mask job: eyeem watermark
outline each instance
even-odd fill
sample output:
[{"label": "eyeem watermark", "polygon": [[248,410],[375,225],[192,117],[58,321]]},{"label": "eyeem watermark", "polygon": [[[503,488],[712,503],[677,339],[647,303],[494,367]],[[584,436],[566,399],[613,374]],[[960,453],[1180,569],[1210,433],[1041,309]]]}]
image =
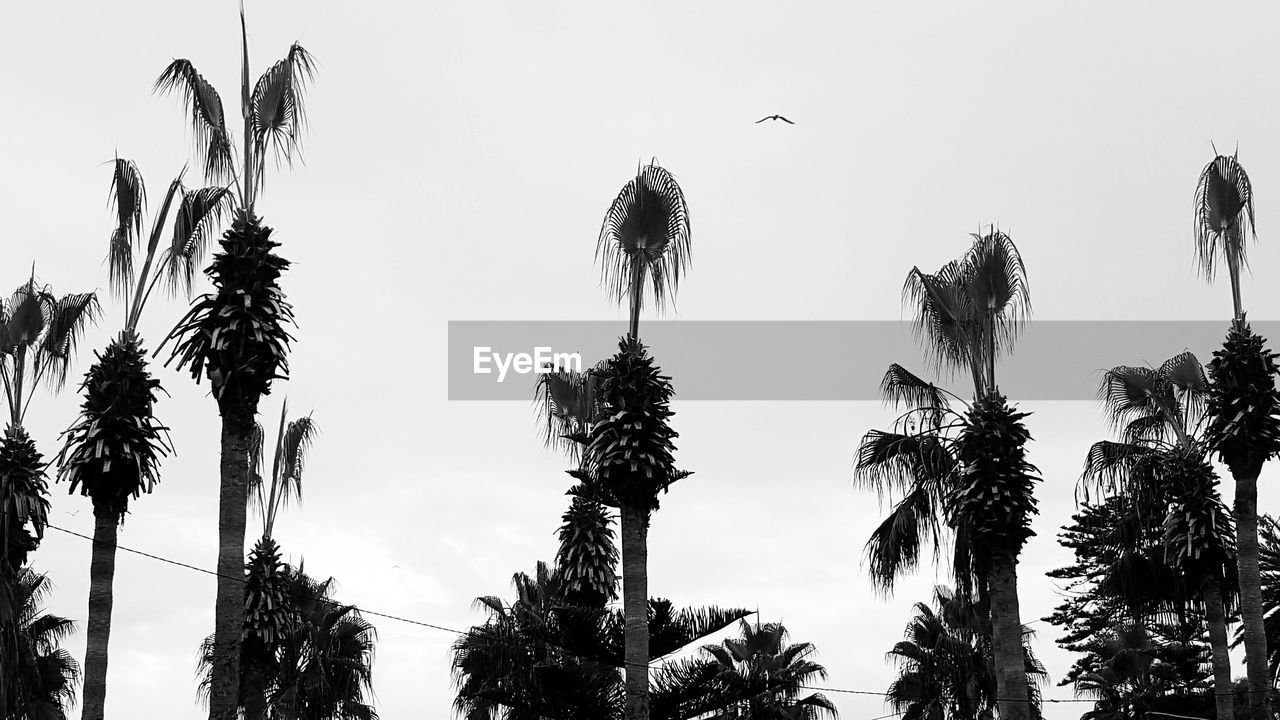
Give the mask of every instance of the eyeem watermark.
[{"label": "eyeem watermark", "polygon": [[490,346],[475,346],[473,354],[473,373],[478,374],[488,374],[497,373],[497,382],[502,383],[510,370],[520,375],[569,371],[581,373],[582,361],[579,353],[561,353],[553,352],[551,347],[535,347],[533,353],[507,353],[495,352]]},{"label": "eyeem watermark", "polygon": [[[645,319],[641,324],[641,338],[664,375],[670,375],[678,401],[881,401],[880,383],[890,363],[898,363],[929,382],[936,382],[966,398],[973,393],[968,374],[938,370],[910,321],[710,321]],[[1231,323],[1228,318],[1206,321],[1078,321],[1032,320],[1022,328],[1013,351],[1002,356],[996,371],[1000,388],[1012,401],[1095,401],[1103,370],[1119,365],[1159,367],[1165,360],[1189,349],[1205,364],[1222,345]],[[448,322],[448,397],[452,400],[499,400],[528,402],[543,367],[559,365],[585,370],[616,354],[627,328],[626,321],[480,321]],[[1273,349],[1280,348],[1280,321],[1252,320],[1251,326]],[[576,349],[570,357],[549,349],[569,347]]]}]

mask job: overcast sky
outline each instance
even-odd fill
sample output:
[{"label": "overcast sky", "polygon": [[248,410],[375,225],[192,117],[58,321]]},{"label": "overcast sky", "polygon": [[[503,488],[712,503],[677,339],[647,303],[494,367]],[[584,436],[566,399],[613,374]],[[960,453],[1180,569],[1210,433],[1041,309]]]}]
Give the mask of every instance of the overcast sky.
[{"label": "overcast sky", "polygon": [[[591,261],[602,213],[641,160],[655,157],[678,177],[692,207],[694,259],[673,320],[898,320],[900,282],[914,264],[930,271],[963,251],[978,226],[997,221],[1018,243],[1027,264],[1037,319],[1223,319],[1231,312],[1229,286],[1202,282],[1192,268],[1191,203],[1197,175],[1214,151],[1236,147],[1256,187],[1259,236],[1243,294],[1252,319],[1278,319],[1280,248],[1272,241],[1280,161],[1275,5],[940,3],[887,4],[724,1],[633,3],[480,1],[448,3],[249,2],[248,19],[255,77],[298,39],[319,59],[303,167],[269,174],[259,208],[294,266],[283,280],[299,321],[291,375],[260,407],[274,419],[284,396],[321,426],[301,505],[285,511],[276,538],[312,574],[335,577],[344,601],[456,629],[484,619],[470,607],[476,595],[509,595],[510,575],[553,557],[568,464],[540,447],[526,402],[448,402],[444,372],[447,320],[615,319],[624,334],[626,313],[610,304]],[[650,532],[650,591],[679,603],[749,606],[818,647],[832,687],[882,691],[894,675],[883,659],[938,576],[927,570],[888,600],[872,594],[860,562],[862,544],[881,513],[873,496],[853,489],[849,471],[859,435],[893,419],[878,403],[676,403],[680,462],[697,473],[666,495]],[[174,99],[152,96],[151,83],[173,57],[189,57],[236,111],[239,51],[235,2],[10,3],[0,25],[0,237],[6,261],[0,287],[17,287],[31,267],[60,293],[106,287],[107,193],[113,154],[137,160],[155,200],[190,155],[185,113]],[[107,717],[200,718],[193,671],[198,643],[213,629],[213,578],[123,552],[118,556]],[[206,383],[160,368],[168,397],[156,407],[178,446],[154,494],[135,502],[119,543],[210,569],[216,558],[218,416]],[[1106,430],[1091,402],[1028,404],[1042,510],[1019,570],[1024,620],[1046,616],[1058,598],[1044,572],[1067,559],[1054,537],[1073,509],[1072,491],[1086,447]],[[377,617],[376,707],[388,719],[450,717],[449,634]],[[57,584],[50,610],[85,621],[90,543],[52,530],[34,560]],[[34,401],[26,424],[48,457],[76,412],[74,389]],[[52,523],[91,535],[90,503],[54,487]],[[187,306],[180,300],[152,303],[141,325],[153,348]],[[845,720],[867,720],[888,712],[877,697],[832,694]],[[110,300],[104,325],[89,335],[75,375],[121,326],[121,304]],[[1057,682],[1071,662],[1042,622],[1037,650]],[[761,347],[745,336],[725,353],[768,369],[771,354],[805,349]],[[1261,509],[1277,511],[1276,468],[1265,469]],[[813,373],[840,374],[842,357],[813,357]],[[1048,705],[1050,720],[1078,717],[1085,705]],[[1167,352],[1113,361],[1159,364]],[[797,124],[754,123],[779,112]],[[82,658],[83,632],[68,647]]]}]

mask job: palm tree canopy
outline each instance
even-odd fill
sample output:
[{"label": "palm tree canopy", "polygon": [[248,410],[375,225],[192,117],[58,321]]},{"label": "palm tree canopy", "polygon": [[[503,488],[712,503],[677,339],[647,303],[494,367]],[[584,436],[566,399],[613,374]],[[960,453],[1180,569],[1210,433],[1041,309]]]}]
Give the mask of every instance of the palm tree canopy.
[{"label": "palm tree canopy", "polygon": [[1208,280],[1213,280],[1219,259],[1226,261],[1231,268],[1246,265],[1245,235],[1252,235],[1256,238],[1253,195],[1250,179],[1234,154],[1229,156],[1219,155],[1204,168],[1199,178],[1195,193],[1195,242],[1198,266]]},{"label": "palm tree canopy", "polygon": [[20,425],[35,388],[43,381],[55,393],[64,386],[70,362],[87,325],[95,321],[100,310],[96,293],[84,293],[56,296],[50,287],[37,284],[33,273],[30,279],[17,288],[8,301],[0,300],[0,374],[10,411],[10,425]]},{"label": "palm tree canopy", "polygon": [[265,432],[260,424],[256,426],[250,449],[250,501],[261,509],[264,537],[271,537],[276,517],[280,509],[293,500],[301,501],[304,473],[307,457],[318,431],[318,427],[310,415],[305,416],[291,421],[287,419],[288,405],[286,400],[282,405],[280,421],[277,432],[269,484],[263,476]]},{"label": "palm tree canopy", "polygon": [[596,258],[602,268],[602,280],[609,293],[619,303],[633,302],[637,308],[643,301],[643,288],[648,286],[658,309],[663,307],[668,296],[676,293],[681,275],[687,271],[691,256],[689,210],[682,190],[670,172],[654,163],[638,168],[637,175],[624,186],[606,213],[597,243]]},{"label": "palm tree canopy", "polygon": [[[319,581],[308,575],[303,567],[280,562],[276,552],[270,585],[274,602],[272,626],[276,632],[269,642],[247,642],[242,646],[241,703],[243,708],[248,668],[263,674],[261,689],[270,717],[297,720],[377,720],[378,716],[372,705],[372,670],[376,641],[376,629],[368,623],[354,606],[340,604],[333,599],[334,579]],[[201,695],[208,697],[214,654],[212,635],[201,644],[199,673]],[[259,605],[247,606],[245,632],[260,641],[265,627],[263,613],[253,614],[254,609],[266,610],[264,598],[258,597]],[[246,602],[252,602],[253,595],[246,593]]]},{"label": "palm tree canopy", "polygon": [[1234,322],[1222,348],[1214,352],[1214,358],[1209,365],[1210,386],[1207,398],[1206,412],[1210,419],[1204,432],[1206,442],[1235,473],[1252,466],[1260,467],[1265,460],[1280,454],[1280,391],[1276,386],[1276,377],[1280,370],[1276,362],[1278,355],[1266,348],[1266,339],[1254,333],[1248,323]]},{"label": "palm tree canopy", "polygon": [[[189,189],[182,184],[185,169],[171,182],[144,246],[143,229],[146,192],[142,175],[133,161],[117,157],[112,165],[114,169],[109,199],[115,221],[109,240],[108,263],[109,284],[112,292],[124,300],[126,308],[124,331],[130,333],[136,330],[143,306],[160,279],[164,279],[171,295],[183,290],[190,294],[196,267],[203,259],[209,237],[221,222],[233,197],[225,186]],[[170,241],[163,248],[161,241],[165,225],[176,200],[177,208]],[[140,250],[144,259],[140,276],[135,266],[135,255]]]},{"label": "palm tree canopy", "polygon": [[[915,603],[913,616],[905,627],[904,636],[885,656],[898,665],[898,674],[885,694],[890,706],[904,717],[933,720],[966,720],[979,717],[990,717],[997,705],[997,683],[990,638],[984,633],[982,618],[972,603],[948,587],[938,586],[935,590],[932,604],[921,602]],[[1035,657],[1029,643],[1031,631],[1023,627],[1024,663],[1030,680],[1034,712],[1038,716],[1041,699],[1040,683],[1047,677],[1043,667]]]},{"label": "palm tree canopy", "polygon": [[2,695],[10,706],[2,709],[5,717],[17,720],[66,720],[68,711],[74,706],[76,697],[75,687],[80,679],[80,664],[61,646],[75,631],[75,621],[43,612],[43,605],[51,589],[47,576],[24,567],[17,576],[14,603],[18,609],[17,622],[0,635],[0,647],[15,639],[17,646],[4,648],[4,658],[15,658],[15,663],[0,678],[7,685]]},{"label": "palm tree canopy", "polygon": [[167,429],[156,421],[153,410],[160,384],[148,371],[145,354],[136,336],[123,334],[102,351],[87,373],[80,388],[84,396],[78,421],[62,433],[65,443],[57,458],[58,481],[69,481],[69,492],[79,491],[93,498],[94,506],[122,517],[128,508],[129,500],[150,492],[159,479],[158,466],[161,457],[171,451]]},{"label": "palm tree canopy", "polygon": [[620,341],[619,350],[599,373],[598,396],[603,410],[602,419],[593,426],[581,469],[569,473],[585,483],[596,498],[609,504],[656,510],[658,506],[658,493],[666,491],[672,483],[692,473],[674,468],[674,440],[679,434],[668,425],[673,413],[669,406],[674,392],[668,376],[663,375],[643,344],[629,335]]},{"label": "palm tree canopy", "polygon": [[991,368],[1000,356],[1011,349],[1022,321],[1031,309],[1025,266],[1012,238],[993,227],[987,234],[972,234],[973,244],[961,258],[949,262],[934,274],[925,274],[916,267],[908,275],[903,288],[903,301],[915,310],[915,330],[939,368],[964,369],[973,373],[978,394],[991,390],[994,384]]},{"label": "palm tree canopy", "polygon": [[235,153],[220,95],[188,59],[175,59],[158,78],[152,90],[163,94],[178,93],[184,106],[189,108],[195,152],[202,165],[205,176],[212,181],[227,183],[237,181],[240,186],[240,209],[245,217],[252,217],[255,198],[264,181],[266,156],[269,149],[278,163],[290,164],[299,153],[301,136],[306,125],[305,92],[308,83],[313,80],[316,66],[314,58],[299,43],[292,44],[285,57],[268,68],[250,90],[247,33],[243,8],[241,12],[242,39],[241,100],[245,142],[238,175]]}]

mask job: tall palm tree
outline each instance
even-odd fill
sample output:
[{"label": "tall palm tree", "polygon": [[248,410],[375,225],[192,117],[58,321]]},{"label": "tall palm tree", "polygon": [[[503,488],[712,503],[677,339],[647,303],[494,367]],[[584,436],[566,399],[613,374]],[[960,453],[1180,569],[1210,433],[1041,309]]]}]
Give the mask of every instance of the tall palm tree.
[{"label": "tall palm tree", "polygon": [[37,573],[29,568],[22,568],[17,579],[17,651],[14,663],[7,666],[0,680],[6,687],[6,702],[0,709],[8,720],[66,720],[67,712],[75,703],[75,686],[80,678],[80,669],[76,661],[60,644],[75,630],[75,621],[43,612],[43,603],[51,589],[46,575]]},{"label": "tall palm tree", "polygon": [[[95,527],[91,562],[82,720],[102,720],[104,713],[117,532],[129,507],[129,500],[151,491],[158,478],[158,461],[169,449],[164,428],[152,411],[161,383],[152,377],[137,329],[141,313],[154,288],[163,278],[171,291],[190,288],[195,267],[232,197],[224,187],[184,188],[181,173],[172,181],[142,249],[146,188],[137,166],[131,160],[116,158],[110,194],[117,221],[109,239],[109,282],[126,307],[122,330],[95,359],[80,388],[84,398],[78,420],[62,434],[65,441],[57,459],[59,481],[69,481],[69,492],[79,491],[92,499]],[[177,204],[172,236],[162,245],[167,218]],[[135,273],[135,249],[145,251],[141,272]]]},{"label": "tall palm tree", "polygon": [[[20,570],[42,539],[48,512],[46,462],[23,426],[23,419],[36,390],[42,385],[57,393],[64,385],[70,363],[86,325],[94,320],[99,307],[95,293],[56,296],[50,287],[38,284],[33,273],[6,301],[0,299],[0,380],[9,409],[4,438],[0,442],[0,667],[15,664],[18,642],[17,624]],[[8,702],[6,685],[0,682],[0,707]]]},{"label": "tall palm tree", "polygon": [[246,720],[261,720],[266,716],[270,686],[279,676],[280,644],[300,621],[300,610],[291,603],[289,593],[291,568],[282,561],[280,548],[273,535],[276,518],[281,508],[292,499],[300,499],[307,455],[318,429],[309,415],[289,422],[287,400],[283,404],[275,442],[269,484],[260,472],[264,467],[264,430],[258,425],[250,455],[251,468],[250,501],[261,510],[262,534],[251,551],[245,570],[248,579],[244,589],[244,629],[241,663],[240,701]]},{"label": "tall palm tree", "polygon": [[679,435],[670,427],[672,387],[644,346],[631,336],[621,340],[618,353],[610,358],[600,375],[598,391],[603,409],[602,419],[593,426],[580,469],[569,473],[583,482],[589,495],[619,509],[621,521],[623,576],[623,607],[626,620],[626,654],[627,720],[649,720],[648,681],[649,644],[647,578],[647,538],[649,517],[659,507],[658,494],[690,472],[674,468],[674,439]]},{"label": "tall palm tree", "polygon": [[721,644],[704,646],[702,650],[717,671],[717,681],[730,688],[729,694],[745,697],[712,714],[708,720],[815,720],[822,717],[838,718],[836,708],[822,693],[801,694],[805,686],[827,677],[826,668],[811,659],[816,650],[812,643],[788,644],[788,630],[780,623],[751,623],[743,619],[740,623],[741,637],[723,640]]},{"label": "tall palm tree", "polygon": [[[904,636],[886,656],[898,665],[898,674],[886,694],[891,708],[907,720],[963,720],[994,717],[998,695],[990,637],[983,629],[984,624],[977,609],[961,595],[944,585],[935,588],[932,605],[922,602],[914,606],[915,615],[908,623]],[[1039,716],[1040,708],[1039,684],[1046,676],[1044,668],[1035,657],[1029,643],[1033,632],[1024,626],[1023,633],[1024,662],[1027,674],[1036,680],[1031,686],[1034,716]]]},{"label": "tall palm tree", "polygon": [[242,10],[241,114],[243,118],[242,149],[237,159],[219,94],[187,59],[174,60],[158,78],[155,90],[179,93],[190,112],[193,134],[206,176],[213,180],[234,181],[236,205],[232,227],[220,239],[221,250],[206,271],[216,290],[199,298],[166,339],[177,339],[169,360],[190,371],[197,383],[206,374],[222,418],[219,513],[218,587],[216,601],[216,659],[210,698],[210,720],[233,720],[236,712],[244,593],[237,579],[243,571],[245,530],[250,469],[249,454],[259,399],[270,391],[273,380],[285,378],[293,312],[278,283],[289,262],[275,254],[271,231],[255,213],[255,204],[263,186],[267,154],[288,162],[297,154],[305,119],[304,89],[315,71],[312,56],[297,42],[251,86],[244,15]]},{"label": "tall palm tree", "polygon": [[1232,325],[1222,349],[1216,351],[1209,367],[1210,384],[1208,410],[1211,420],[1204,436],[1230,470],[1235,482],[1234,510],[1236,519],[1238,573],[1252,716],[1257,720],[1270,720],[1266,635],[1262,613],[1257,512],[1257,480],[1264,462],[1280,453],[1280,393],[1276,388],[1276,356],[1267,349],[1265,339],[1253,333],[1245,318],[1240,286],[1240,269],[1247,264],[1245,236],[1255,235],[1253,193],[1249,177],[1235,155],[1219,155],[1201,172],[1195,195],[1195,242],[1199,270],[1212,282],[1219,260],[1226,263],[1230,278],[1234,312]]},{"label": "tall palm tree", "polygon": [[[605,214],[597,244],[596,258],[601,264],[603,282],[616,301],[628,303],[630,318],[629,333],[602,376],[599,396],[612,413],[623,413],[639,427],[619,423],[616,416],[593,427],[588,475],[603,473],[601,479],[617,499],[621,516],[624,610],[627,616],[627,720],[649,720],[647,649],[647,535],[649,514],[657,508],[656,493],[682,474],[670,467],[670,439],[676,435],[666,425],[671,384],[661,377],[639,341],[639,316],[648,292],[659,309],[674,295],[691,259],[689,209],[682,190],[670,172],[653,162],[638,169],[636,176],[624,186]],[[621,479],[620,454],[605,458],[605,443],[616,440],[650,446],[656,451],[630,479]],[[630,427],[643,428],[634,434]]]},{"label": "tall palm tree", "polygon": [[[1232,520],[1217,492],[1218,479],[1206,460],[1207,446],[1197,437],[1205,419],[1209,383],[1197,358],[1187,351],[1168,359],[1159,369],[1119,365],[1105,372],[1098,394],[1110,423],[1121,432],[1122,442],[1101,441],[1091,446],[1082,480],[1088,486],[1123,497],[1141,523],[1161,526],[1164,563],[1174,567],[1204,610],[1211,642],[1216,688],[1232,687],[1226,618],[1234,603],[1234,578],[1224,573],[1224,566],[1235,559]],[[1234,718],[1234,697],[1223,690],[1215,695],[1219,720]],[[1149,580],[1131,583],[1148,591],[1156,587]]]},{"label": "tall palm tree", "polygon": [[999,356],[1010,350],[1030,303],[1024,264],[1011,238],[993,227],[987,234],[973,234],[973,244],[965,255],[929,275],[913,267],[904,286],[904,300],[916,307],[916,330],[939,369],[968,371],[974,383],[974,399],[961,414],[949,408],[949,393],[893,364],[881,384],[887,401],[909,408],[891,432],[871,431],[863,438],[854,474],[859,480],[883,493],[902,490],[903,498],[867,544],[874,584],[888,591],[897,575],[915,567],[925,546],[941,540],[944,524],[956,537],[952,567],[958,586],[967,593],[974,587],[983,616],[990,616],[1002,718],[1024,720],[1030,716],[1030,691],[1022,658],[1016,566],[1021,549],[1030,534],[1030,517],[1036,512],[1033,491],[1036,470],[1024,458],[1030,435],[1021,421],[1027,414],[1016,412],[998,390],[995,369]]}]

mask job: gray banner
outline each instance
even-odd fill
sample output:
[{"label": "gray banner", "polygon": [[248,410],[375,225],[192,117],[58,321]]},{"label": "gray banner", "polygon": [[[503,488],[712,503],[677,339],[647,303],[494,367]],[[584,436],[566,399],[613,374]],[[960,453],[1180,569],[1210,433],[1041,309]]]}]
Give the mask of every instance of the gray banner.
[{"label": "gray banner", "polygon": [[[920,376],[969,395],[965,377],[936,374],[917,343],[910,322],[895,321],[650,321],[641,323],[641,338],[673,381],[677,400],[819,400],[858,401],[879,400],[878,386],[887,366],[895,361]],[[1206,364],[1225,336],[1230,321],[1032,321],[1025,324],[1014,351],[1002,360],[997,372],[1002,391],[1014,400],[1094,400],[1102,371],[1118,364],[1159,366],[1167,358],[1188,349]],[[584,370],[613,353],[627,326],[621,321],[449,321],[448,326],[448,396],[450,400],[532,400],[536,368],[549,361],[572,365],[571,353],[577,353]],[[1254,331],[1270,339],[1280,334],[1280,321],[1253,321]]]}]

